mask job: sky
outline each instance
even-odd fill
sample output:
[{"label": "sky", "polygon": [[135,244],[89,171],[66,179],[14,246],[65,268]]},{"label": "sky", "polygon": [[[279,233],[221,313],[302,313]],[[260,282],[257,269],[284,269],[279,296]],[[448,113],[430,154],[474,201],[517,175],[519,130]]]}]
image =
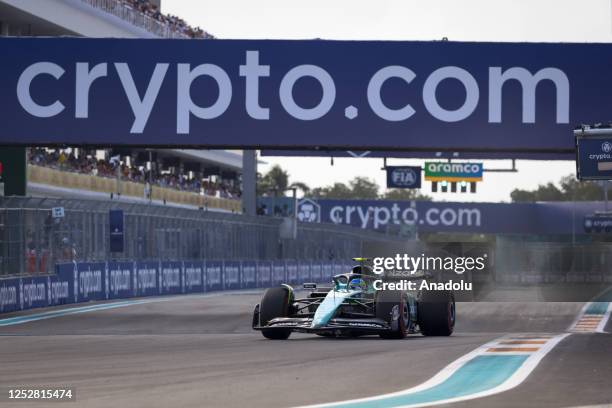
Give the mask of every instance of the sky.
[{"label": "sky", "polygon": [[[162,0],[162,12],[182,16],[190,25],[199,26],[219,38],[226,39],[311,39],[316,38],[346,40],[439,40],[446,36],[449,40],[464,41],[568,42],[610,42],[612,38],[612,15],[611,0],[331,0],[288,1],[284,0]],[[485,173],[483,182],[478,184],[478,194],[444,193],[431,194],[429,182],[424,182],[422,192],[431,196],[436,200],[453,201],[510,201],[510,191],[516,188],[533,189],[540,184],[559,181],[562,176],[575,173],[575,162],[533,161],[517,161],[518,173]],[[383,159],[335,159],[332,167],[329,158],[262,157],[265,164],[259,164],[259,171],[264,173],[275,163],[290,173],[290,180],[304,182],[312,187],[324,186],[336,182],[347,182],[358,175],[375,179],[384,191],[386,174],[381,169]],[[484,161],[484,168],[510,168],[511,162],[507,161]],[[418,164],[423,160],[389,159],[387,165]]]}]

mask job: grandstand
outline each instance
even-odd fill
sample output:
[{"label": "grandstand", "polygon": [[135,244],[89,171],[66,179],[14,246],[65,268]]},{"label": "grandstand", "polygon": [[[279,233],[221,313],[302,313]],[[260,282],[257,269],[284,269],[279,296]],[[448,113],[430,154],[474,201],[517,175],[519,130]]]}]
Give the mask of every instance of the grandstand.
[{"label": "grandstand", "polygon": [[[68,149],[31,149],[28,153],[28,195],[54,197],[117,199],[130,202],[149,202],[186,207],[233,212],[240,212],[242,157],[241,151],[213,151],[162,149],[150,151],[144,149],[98,150]],[[180,17],[163,14],[161,0],[0,0],[0,36],[78,36],[101,37],[213,39],[212,35],[200,28],[191,26]]]}]

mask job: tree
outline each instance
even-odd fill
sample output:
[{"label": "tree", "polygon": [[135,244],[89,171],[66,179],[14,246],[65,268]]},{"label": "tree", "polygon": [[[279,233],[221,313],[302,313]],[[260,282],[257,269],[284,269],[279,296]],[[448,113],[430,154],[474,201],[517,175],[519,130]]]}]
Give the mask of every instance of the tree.
[{"label": "tree", "polygon": [[257,194],[261,196],[264,195],[285,195],[287,188],[295,188],[301,191],[304,196],[309,196],[313,198],[342,199],[373,199],[406,200],[410,201],[415,200],[431,200],[430,197],[421,194],[419,190],[397,189],[388,190],[383,194],[379,194],[380,187],[375,180],[365,177],[358,176],[354,178],[347,183],[337,182],[331,185],[311,189],[306,183],[297,181],[290,184],[288,172],[284,170],[278,165],[275,165],[264,175],[257,173]]},{"label": "tree", "polygon": [[289,174],[278,165],[274,165],[264,176],[258,175],[258,194],[271,194],[284,195],[284,193],[287,189],[289,184]]},{"label": "tree", "polygon": [[382,198],[389,200],[404,201],[412,201],[416,200],[423,201],[431,201],[431,197],[420,193],[420,190],[416,189],[388,189],[384,194]]},{"label": "tree", "polygon": [[516,189],[511,192],[511,198],[513,202],[557,201],[595,201],[603,199],[603,189],[598,183],[587,181],[577,181],[573,175],[569,175],[562,178],[559,182],[560,188],[550,182],[544,185],[539,185],[537,189],[531,191],[527,190]]},{"label": "tree", "polygon": [[301,191],[304,196],[308,195],[309,194],[311,190],[309,186],[305,183],[301,182],[294,182],[288,187],[292,188],[296,188],[296,189]]},{"label": "tree", "polygon": [[353,193],[350,187],[345,184],[340,182],[336,182],[331,186],[314,188],[311,193],[312,198],[347,199],[353,198]]},{"label": "tree", "polygon": [[599,183],[591,181],[578,181],[573,175],[569,175],[562,178],[560,182],[563,191],[565,192],[567,200],[588,201],[598,201],[604,199],[604,194],[603,189]]},{"label": "tree", "polygon": [[352,198],[357,199],[377,199],[379,196],[378,192],[379,188],[378,184],[373,180],[363,177],[355,177],[353,180],[349,181],[349,185],[352,192]]}]

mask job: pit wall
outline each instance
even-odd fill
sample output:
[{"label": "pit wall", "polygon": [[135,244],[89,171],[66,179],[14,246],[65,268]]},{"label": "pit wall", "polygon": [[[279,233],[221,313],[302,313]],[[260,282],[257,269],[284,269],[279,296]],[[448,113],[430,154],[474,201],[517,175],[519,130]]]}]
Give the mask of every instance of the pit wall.
[{"label": "pit wall", "polygon": [[216,260],[196,261],[157,261],[132,262],[119,261],[72,263],[56,264],[56,274],[48,275],[0,279],[0,313],[9,312],[67,304],[114,299],[123,299],[137,297],[189,294],[228,290],[264,288],[285,283],[296,285],[306,282],[330,282],[332,276],[347,271],[352,264],[338,261],[220,261]]}]

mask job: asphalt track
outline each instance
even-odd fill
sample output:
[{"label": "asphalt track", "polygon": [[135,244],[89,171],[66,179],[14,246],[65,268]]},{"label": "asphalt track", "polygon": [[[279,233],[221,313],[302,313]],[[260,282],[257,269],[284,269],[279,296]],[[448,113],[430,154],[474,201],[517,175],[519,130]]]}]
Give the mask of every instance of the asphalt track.
[{"label": "asphalt track", "polygon": [[[0,388],[4,394],[8,387],[40,386],[45,388],[70,386],[76,389],[77,403],[9,402],[4,396],[0,401],[2,407],[62,407],[286,407],[346,400],[403,390],[427,381],[451,362],[484,344],[508,334],[564,333],[580,313],[585,303],[573,302],[459,303],[456,333],[448,338],[427,338],[417,334],[400,341],[367,337],[356,339],[330,339],[294,333],[288,341],[269,341],[250,329],[252,307],[260,298],[261,292],[244,292],[154,299],[150,302],[56,317],[0,327]],[[612,333],[576,333],[565,338],[547,354],[523,383],[505,392],[473,400],[440,406],[465,407],[552,407],[612,404]],[[40,311],[11,315],[26,316]],[[604,330],[610,332],[612,328],[609,322]]]}]

